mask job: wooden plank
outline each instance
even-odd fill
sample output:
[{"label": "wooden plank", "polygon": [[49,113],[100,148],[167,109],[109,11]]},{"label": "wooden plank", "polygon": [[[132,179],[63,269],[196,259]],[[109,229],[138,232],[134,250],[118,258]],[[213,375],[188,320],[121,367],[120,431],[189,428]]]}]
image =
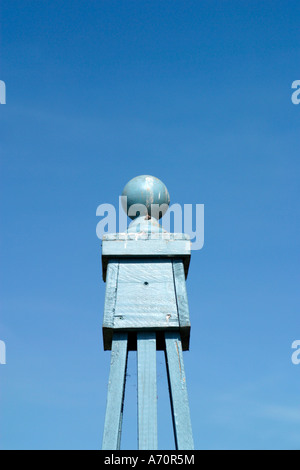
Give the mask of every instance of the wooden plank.
[{"label": "wooden plank", "polygon": [[109,237],[103,237],[102,246],[102,257],[103,279],[106,280],[107,272],[107,262],[112,259],[148,257],[152,259],[155,258],[172,258],[170,259],[178,258],[182,259],[184,264],[185,275],[187,278],[191,253],[191,245],[190,238],[184,234],[170,234],[174,237],[163,239],[155,239],[154,234],[152,234],[150,238],[147,233],[144,240],[140,238],[145,234],[126,234],[126,238],[120,239],[116,236],[119,234],[113,234]]},{"label": "wooden plank", "polygon": [[120,447],[120,441],[122,421],[124,396],[125,390],[125,381],[128,350],[127,352],[128,336],[126,333],[115,333],[113,337],[112,346],[110,371],[108,387],[106,412],[104,429],[102,447],[103,450],[118,450]]},{"label": "wooden plank", "polygon": [[190,328],[191,328],[190,319],[188,300],[183,262],[180,260],[173,260],[173,268],[175,288],[176,294],[176,298],[178,310],[179,321],[183,350],[189,350]]},{"label": "wooden plank", "polygon": [[139,450],[155,450],[158,448],[157,439],[157,397],[156,374],[156,337],[155,332],[137,333],[137,347],[138,369],[138,436]]},{"label": "wooden plank", "polygon": [[166,348],[165,352],[171,404],[174,430],[176,450],[194,450],[191,422],[187,391],[186,381],[183,358],[181,341],[179,333],[168,331],[165,334],[165,340]]},{"label": "wooden plank", "polygon": [[119,263],[117,259],[113,261],[109,261],[107,271],[107,280],[106,287],[104,308],[103,329],[103,334],[104,350],[111,349],[111,344],[113,332],[115,307],[117,296],[117,287],[119,268]]},{"label": "wooden plank", "polygon": [[146,281],[150,283],[169,281],[173,277],[172,270],[172,261],[168,259],[142,259],[130,259],[122,260],[120,266],[118,281],[127,283],[128,282],[133,283],[131,282],[142,283]]},{"label": "wooden plank", "polygon": [[178,316],[173,278],[168,282],[157,283],[144,285],[143,283],[138,284],[136,283],[119,283],[118,286],[117,298],[115,310],[115,316],[130,313],[134,314],[135,313],[143,312],[147,314],[151,312],[164,315],[171,314]]},{"label": "wooden plank", "polygon": [[179,327],[178,313],[177,308],[172,262],[167,260],[153,260],[153,263],[143,259],[139,261],[120,261],[118,280],[118,288],[114,319],[114,328],[118,329],[123,328],[157,328]]},{"label": "wooden plank", "polygon": [[166,240],[170,241],[175,240],[190,240],[190,236],[185,233],[180,233],[160,232],[156,233],[154,232],[150,233],[140,232],[119,232],[115,233],[107,233],[103,235],[103,242],[111,241],[124,240],[122,241],[146,239]]},{"label": "wooden plank", "polygon": [[118,255],[122,256],[143,255],[158,255],[175,256],[173,255],[188,256],[191,252],[191,244],[190,240],[180,240],[176,239],[172,240],[156,240],[151,238],[143,240],[128,240],[102,241],[102,254],[106,256]]},{"label": "wooden plank", "polygon": [[178,322],[178,318],[169,318],[169,313],[163,317],[159,318],[153,315],[148,315],[144,312],[141,312],[136,319],[136,313],[131,315],[130,313],[123,315],[118,316],[120,317],[115,317],[115,325],[114,329],[119,331],[123,330],[125,331],[129,331],[152,330],[153,331],[165,329],[175,329],[179,330]]},{"label": "wooden plank", "polygon": [[186,284],[183,263],[179,260],[174,260],[172,264],[173,264],[174,279],[179,316],[179,322],[181,327],[190,326],[190,318],[188,302],[188,298],[186,288]]},{"label": "wooden plank", "polygon": [[116,302],[117,286],[119,267],[119,263],[116,261],[111,261],[108,263],[107,278],[105,297],[104,310],[103,327],[113,327],[113,318],[115,307]]}]

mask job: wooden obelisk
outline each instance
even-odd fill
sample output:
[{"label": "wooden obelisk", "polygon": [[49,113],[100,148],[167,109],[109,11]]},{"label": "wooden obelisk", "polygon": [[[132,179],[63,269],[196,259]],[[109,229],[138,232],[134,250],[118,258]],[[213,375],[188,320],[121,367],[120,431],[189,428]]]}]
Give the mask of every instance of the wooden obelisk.
[{"label": "wooden obelisk", "polygon": [[169,234],[159,225],[158,220],[167,209],[170,202],[168,191],[164,184],[155,177],[142,175],[132,179],[125,187],[123,192],[127,214],[133,219],[126,233],[107,234],[103,236],[102,249],[103,278],[106,283],[103,329],[104,350],[111,350],[111,360],[102,448],[112,450],[120,449],[126,371],[128,351],[137,349],[138,379],[138,449],[158,450],[157,413],[156,358],[156,350],[165,351],[176,450],[194,449],[182,350],[189,350],[190,323],[186,284],[191,252],[190,237],[181,233]]}]

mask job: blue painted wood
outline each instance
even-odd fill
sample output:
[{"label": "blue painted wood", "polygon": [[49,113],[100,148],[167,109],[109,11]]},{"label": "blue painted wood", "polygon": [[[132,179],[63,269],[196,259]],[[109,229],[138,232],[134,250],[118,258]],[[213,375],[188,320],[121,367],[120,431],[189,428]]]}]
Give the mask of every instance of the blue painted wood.
[{"label": "blue painted wood", "polygon": [[193,443],[182,351],[189,348],[190,326],[188,303],[185,281],[188,273],[191,253],[190,236],[180,233],[170,234],[163,229],[155,218],[152,206],[154,201],[170,204],[167,190],[163,184],[153,177],[143,175],[130,181],[123,192],[128,198],[129,205],[138,205],[146,203],[146,212],[134,215],[130,213],[128,203],[123,206],[128,214],[134,218],[126,233],[107,234],[102,237],[102,261],[103,279],[107,282],[104,313],[103,330],[104,349],[112,348],[111,365],[103,442],[103,449],[115,450],[120,448],[126,368],[128,348],[137,349],[138,363],[138,421],[139,449],[157,450],[156,333],[158,348],[164,348],[162,338],[165,337],[165,350],[176,445],[176,449],[193,449]]},{"label": "blue painted wood", "polygon": [[103,341],[105,350],[111,349],[112,336],[114,331],[138,331],[144,329],[150,330],[180,329],[183,350],[189,350],[190,327],[188,303],[184,270],[182,260],[156,259],[139,258],[141,259],[134,259],[110,260],[108,264],[103,326]]},{"label": "blue painted wood", "polygon": [[152,239],[145,239],[127,240],[125,241],[119,240],[102,243],[102,254],[105,256],[115,256],[119,257],[126,256],[124,257],[133,256],[143,256],[147,255],[154,256],[160,255],[161,256],[190,256],[190,240],[158,240]]},{"label": "blue painted wood", "polygon": [[172,277],[172,264],[170,260],[156,259],[145,259],[142,258],[138,259],[128,259],[121,262],[119,273],[119,282],[132,283],[142,283],[146,280],[150,283],[157,283],[170,281]]},{"label": "blue painted wood", "polygon": [[104,350],[110,350],[111,346],[114,324],[114,316],[117,294],[117,286],[119,270],[119,264],[118,260],[112,260],[108,262],[107,273],[107,278],[106,287],[104,308],[103,329],[103,336]]},{"label": "blue painted wood", "polygon": [[130,232],[126,231],[128,232],[108,233],[103,235],[103,242],[116,241],[141,240],[166,240],[170,241],[177,240],[183,240],[190,241],[190,235],[183,233],[172,233],[166,232],[154,233],[134,232]]},{"label": "blue painted wood", "polygon": [[179,327],[179,323],[172,267],[172,262],[167,260],[153,260],[152,262],[142,259],[139,261],[120,261],[117,291],[117,298],[114,319],[114,328],[134,328],[139,329]]},{"label": "blue painted wood", "polygon": [[137,334],[137,347],[138,369],[138,438],[139,450],[155,450],[158,448],[157,437],[157,397],[156,374],[156,337],[155,332],[145,332]]},{"label": "blue painted wood", "polygon": [[191,252],[191,244],[189,236],[185,234],[173,234],[165,233],[149,234],[141,232],[142,233],[129,233],[104,235],[102,243],[102,256],[103,278],[106,281],[108,261],[112,259],[133,258],[149,257],[150,259],[157,258],[181,259],[184,264],[185,276],[187,277],[189,267]]},{"label": "blue painted wood", "polygon": [[112,344],[111,361],[108,387],[106,413],[103,437],[102,448],[104,450],[116,450],[120,448],[120,443],[123,409],[123,405],[125,389],[125,382],[127,359],[128,350],[127,352],[128,337],[127,333],[115,333],[113,339]]},{"label": "blue painted wood", "polygon": [[190,322],[190,318],[188,300],[185,277],[183,262],[180,260],[173,260],[173,267],[174,279],[178,312],[179,321],[181,337],[182,342],[183,350],[189,350],[190,329],[191,325]]},{"label": "blue painted wood", "polygon": [[181,341],[179,333],[168,331],[165,333],[166,357],[167,369],[173,420],[176,450],[193,450],[194,447],[189,407],[186,382]]}]

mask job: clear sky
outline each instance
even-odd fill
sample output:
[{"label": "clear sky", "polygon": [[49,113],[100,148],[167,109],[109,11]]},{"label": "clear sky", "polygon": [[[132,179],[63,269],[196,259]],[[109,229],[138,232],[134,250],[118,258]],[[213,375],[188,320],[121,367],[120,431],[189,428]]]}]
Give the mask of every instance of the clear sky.
[{"label": "clear sky", "polygon": [[[1,153],[1,303],[0,338],[7,346],[7,365],[0,365],[1,448],[8,449],[97,449],[101,447],[110,355],[103,351],[101,330],[105,287],[101,275],[101,242],[96,236],[96,207],[103,203],[116,204],[126,181],[139,174],[157,175],[168,187],[172,203],[205,203],[205,244],[202,250],[193,252],[187,285],[192,325],[191,348],[184,356],[196,449],[300,449],[300,366],[291,364],[292,342],[300,338],[299,317],[299,148],[300,106],[291,104],[292,82],[300,79],[300,1],[286,1],[78,0],[1,0],[0,79],[7,83],[7,104],[0,107]],[[130,354],[122,447],[136,449],[136,358]],[[173,441],[162,354],[158,354],[159,448],[172,448]]]}]

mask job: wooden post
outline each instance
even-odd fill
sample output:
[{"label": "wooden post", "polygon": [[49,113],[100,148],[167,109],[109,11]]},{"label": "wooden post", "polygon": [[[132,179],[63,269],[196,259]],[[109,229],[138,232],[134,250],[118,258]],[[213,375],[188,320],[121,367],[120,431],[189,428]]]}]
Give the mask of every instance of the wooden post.
[{"label": "wooden post", "polygon": [[156,336],[155,332],[143,332],[141,333],[137,333],[137,348],[138,370],[138,441],[140,450],[156,450],[158,445],[157,440],[157,397],[156,374]]},{"label": "wooden post", "polygon": [[[187,294],[185,281],[188,273],[191,250],[190,238],[185,234],[169,234],[161,227],[155,217],[160,218],[167,209],[170,200],[168,190],[161,181],[151,176],[141,176],[133,179],[124,187],[123,196],[127,197],[126,209],[129,216],[133,219],[126,233],[108,234],[103,237],[102,251],[103,278],[106,283],[106,289],[103,326],[103,341],[105,350],[111,350],[111,361],[105,422],[102,449],[115,450],[120,448],[127,359],[128,350],[137,350],[138,386],[138,450],[158,450],[156,355],[156,349],[164,349],[165,353],[176,448],[182,450],[193,449],[193,441],[182,350],[188,350],[190,338],[190,321]],[[159,205],[160,213],[153,213],[153,205]],[[133,206],[138,206],[138,216],[132,214]]]},{"label": "wooden post", "polygon": [[122,425],[123,407],[125,388],[126,374],[127,358],[128,350],[127,352],[128,335],[125,333],[116,333],[113,338],[112,347],[110,371],[107,398],[107,402],[105,422],[102,449],[105,450],[115,450],[120,448],[121,431]]},{"label": "wooden post", "polygon": [[166,347],[165,351],[167,368],[168,379],[174,431],[176,450],[187,450],[194,449],[188,397],[181,342],[180,335],[175,332],[165,332],[165,341]]}]

